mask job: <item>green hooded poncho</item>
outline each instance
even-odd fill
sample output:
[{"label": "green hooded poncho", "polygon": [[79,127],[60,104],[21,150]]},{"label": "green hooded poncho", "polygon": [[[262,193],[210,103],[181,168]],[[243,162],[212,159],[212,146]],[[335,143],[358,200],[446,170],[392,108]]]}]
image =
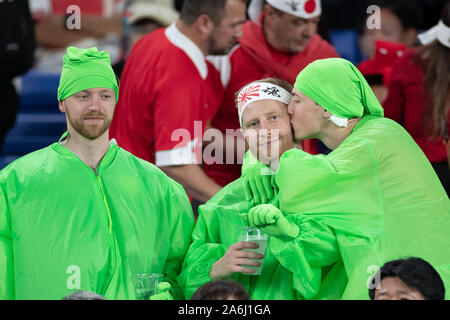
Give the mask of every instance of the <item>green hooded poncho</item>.
[{"label": "green hooded poncho", "polygon": [[[342,59],[325,59],[313,62],[299,74],[294,87],[315,101],[331,113],[341,117],[354,118],[362,116],[348,137],[330,154],[313,156],[300,150],[289,150],[282,155],[275,178],[279,191],[279,207],[284,213],[298,217],[307,217],[330,227],[341,258],[348,282],[342,295],[342,299],[368,299],[368,281],[378,267],[391,260],[413,256],[422,258],[432,264],[440,274],[445,284],[448,299],[450,291],[450,202],[432,167],[421,150],[406,131],[394,121],[382,117],[382,109],[363,77],[351,63]],[[282,244],[286,258],[282,264],[295,273],[304,274],[309,291],[308,296],[312,298],[326,286],[323,282],[323,264],[315,264],[303,260],[301,247],[294,241]]]},{"label": "green hooded poncho", "polygon": [[138,273],[165,273],[165,280],[172,283],[172,292],[175,299],[183,298],[182,292],[174,280],[178,274],[190,240],[194,219],[189,201],[182,186],[168,177],[155,166],[134,156],[116,145],[114,139],[95,172],[68,149],[58,142],[16,160],[0,172],[0,299],[60,299],[75,291],[86,290],[101,294],[107,299],[135,299],[134,286],[134,276]]},{"label": "green hooded poncho", "polygon": [[[447,299],[450,295],[450,202],[427,158],[406,131],[393,121],[382,117],[383,111],[361,74],[349,62],[342,59],[328,59],[310,64],[300,75],[295,87],[335,115],[344,118],[363,117],[344,141],[328,155],[311,155],[295,148],[282,154],[275,180],[277,193],[273,203],[278,205],[289,221],[298,224],[300,231],[296,239],[287,241],[270,236],[261,276],[233,275],[252,294],[252,299],[368,299],[368,283],[378,268],[388,261],[413,256],[423,258],[435,267],[445,282]],[[192,236],[193,242],[189,249],[178,279],[188,298],[201,285],[210,280],[209,271],[213,264],[224,255],[230,245],[237,242],[237,232],[242,222],[238,215],[251,209],[244,196],[242,177],[225,187],[204,205],[199,208],[199,217]],[[334,85],[341,89],[331,91]],[[348,110],[341,112],[345,105]]]}]

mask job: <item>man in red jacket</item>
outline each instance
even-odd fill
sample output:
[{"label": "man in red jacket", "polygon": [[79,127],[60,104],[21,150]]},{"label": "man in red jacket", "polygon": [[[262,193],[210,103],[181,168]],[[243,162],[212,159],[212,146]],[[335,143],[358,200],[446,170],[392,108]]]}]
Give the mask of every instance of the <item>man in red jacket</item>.
[{"label": "man in red jacket", "polygon": [[215,113],[220,103],[223,90],[218,71],[206,59],[207,55],[217,54],[224,55],[231,49],[241,35],[241,28],[246,19],[245,13],[246,5],[245,0],[185,0],[179,19],[168,28],[156,30],[145,36],[135,44],[127,60],[122,74],[119,98],[111,125],[111,137],[117,140],[118,145],[140,158],[156,164],[169,176],[181,184],[192,198],[205,202],[222,188],[205,174],[200,165],[202,161],[201,146],[204,131]]},{"label": "man in red jacket", "polygon": [[[220,107],[213,120],[212,125],[226,135],[226,129],[239,129],[238,113],[235,104],[235,93],[241,88],[251,82],[259,79],[271,77],[282,79],[291,83],[295,82],[296,75],[305,67],[314,60],[332,57],[338,57],[337,51],[317,34],[317,26],[319,22],[321,13],[321,5],[320,0],[268,0],[264,2],[260,0],[254,0],[250,3],[248,12],[251,19],[243,25],[243,35],[236,47],[225,57],[209,59],[220,69],[222,82],[225,88],[224,98]],[[205,165],[205,172],[219,184],[224,185],[240,177],[240,165],[242,158],[235,154],[234,164],[219,164]],[[243,139],[236,138],[233,142],[229,136],[224,145],[227,153],[243,149],[235,146],[239,143],[243,143]],[[301,143],[304,150],[314,154],[318,153],[315,141],[307,140]]]}]

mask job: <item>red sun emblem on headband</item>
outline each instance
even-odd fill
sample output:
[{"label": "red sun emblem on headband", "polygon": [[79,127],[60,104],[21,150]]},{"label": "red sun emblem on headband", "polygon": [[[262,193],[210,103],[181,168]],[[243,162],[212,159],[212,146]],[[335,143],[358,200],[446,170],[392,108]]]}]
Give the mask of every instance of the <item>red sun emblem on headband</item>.
[{"label": "red sun emblem on headband", "polygon": [[260,85],[255,85],[257,86],[250,86],[246,88],[239,94],[238,99],[238,104],[239,110],[241,113],[243,105],[254,98],[259,97],[259,93]]},{"label": "red sun emblem on headband", "polygon": [[315,10],[317,5],[315,0],[309,0],[305,2],[304,8],[305,12],[309,14],[313,13]]}]

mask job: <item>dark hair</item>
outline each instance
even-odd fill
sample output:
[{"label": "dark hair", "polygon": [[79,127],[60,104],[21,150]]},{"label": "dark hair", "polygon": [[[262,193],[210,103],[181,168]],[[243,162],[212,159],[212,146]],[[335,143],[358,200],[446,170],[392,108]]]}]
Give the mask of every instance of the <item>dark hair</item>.
[{"label": "dark hair", "polygon": [[61,299],[64,300],[107,300],[102,296],[93,292],[87,291],[77,291]]},{"label": "dark hair", "polygon": [[189,300],[227,300],[230,296],[237,300],[249,300],[249,296],[242,285],[238,282],[234,280],[213,280],[199,287]]},{"label": "dark hair", "polygon": [[[199,16],[204,14],[209,16],[216,26],[218,25],[225,15],[225,7],[228,0],[185,0],[182,7],[180,16],[180,20],[187,25],[192,25],[196,20]],[[248,0],[240,0],[246,3]]]},{"label": "dark hair", "polygon": [[[421,67],[424,73],[424,87],[429,100],[429,105],[423,121],[423,127],[426,134],[433,140],[438,138],[444,134],[446,124],[447,112],[447,104],[449,103],[450,87],[450,49],[442,45],[437,39],[417,52],[415,56],[415,60]],[[450,1],[448,1],[442,11],[441,19],[446,26],[450,27]]]},{"label": "dark hair", "polygon": [[384,278],[391,277],[399,278],[407,286],[420,292],[426,300],[444,300],[445,294],[445,288],[442,280],[440,276],[431,264],[420,258],[414,257],[406,259],[400,259],[388,262],[374,275],[371,282],[374,285],[369,290],[369,296],[371,300],[374,300],[376,287],[374,283],[378,276],[380,283]]}]

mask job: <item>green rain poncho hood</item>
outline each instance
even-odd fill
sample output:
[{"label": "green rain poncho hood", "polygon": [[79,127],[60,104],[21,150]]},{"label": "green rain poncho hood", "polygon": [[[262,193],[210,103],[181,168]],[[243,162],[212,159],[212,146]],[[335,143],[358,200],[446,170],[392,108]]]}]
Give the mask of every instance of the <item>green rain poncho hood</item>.
[{"label": "green rain poncho hood", "polygon": [[99,52],[97,48],[81,49],[74,47],[68,47],[66,55],[63,58],[63,64],[58,91],[58,101],[61,101],[80,91],[92,88],[108,88],[114,90],[116,102],[118,101],[118,86],[115,74],[111,66],[111,62],[109,54],[105,51]]},{"label": "green rain poncho hood", "polygon": [[338,58],[329,58],[327,59],[320,59],[311,63],[304,69],[299,74],[294,85],[295,88],[313,100],[333,115],[348,119],[360,117],[364,115],[383,116],[383,109],[365,79],[356,67],[350,62],[344,59]]}]

